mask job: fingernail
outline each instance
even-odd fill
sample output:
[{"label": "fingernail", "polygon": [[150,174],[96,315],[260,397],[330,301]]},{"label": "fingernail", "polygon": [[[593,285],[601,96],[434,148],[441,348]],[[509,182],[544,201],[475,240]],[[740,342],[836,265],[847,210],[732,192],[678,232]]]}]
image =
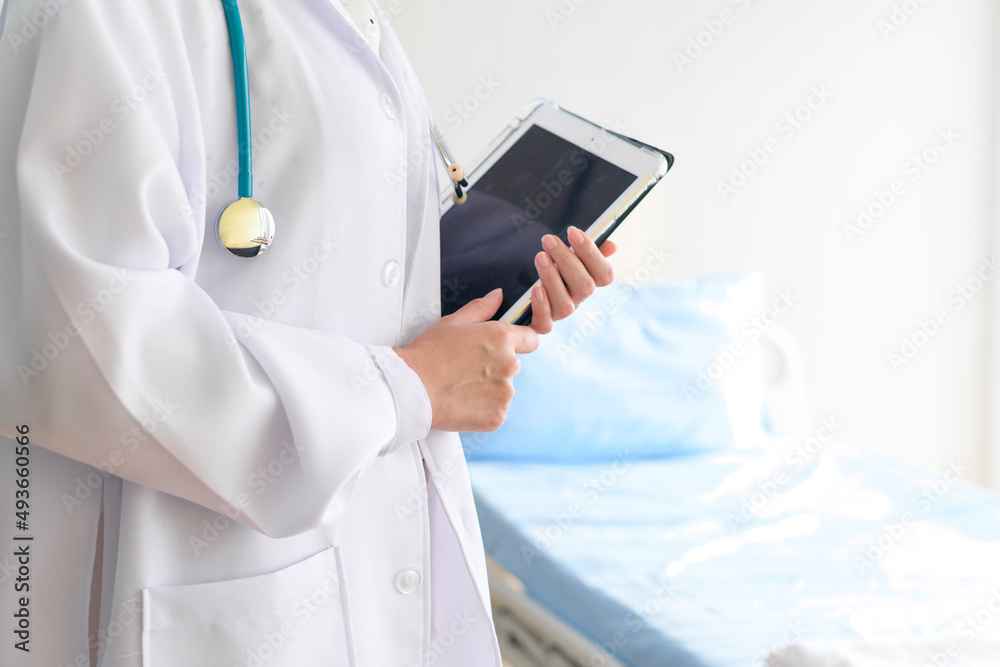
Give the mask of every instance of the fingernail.
[{"label": "fingernail", "polygon": [[550,266],[550,261],[549,256],[545,253],[539,253],[537,257],[537,263],[539,267],[544,268]]},{"label": "fingernail", "polygon": [[491,298],[498,294],[502,292],[502,288],[496,288],[486,295],[486,298]]},{"label": "fingernail", "polygon": [[586,238],[584,233],[578,228],[574,226],[570,226],[568,229],[568,237],[573,245],[578,245],[583,243]]},{"label": "fingernail", "polygon": [[542,245],[545,250],[550,251],[556,248],[557,244],[557,238],[553,235],[545,235],[542,239]]}]

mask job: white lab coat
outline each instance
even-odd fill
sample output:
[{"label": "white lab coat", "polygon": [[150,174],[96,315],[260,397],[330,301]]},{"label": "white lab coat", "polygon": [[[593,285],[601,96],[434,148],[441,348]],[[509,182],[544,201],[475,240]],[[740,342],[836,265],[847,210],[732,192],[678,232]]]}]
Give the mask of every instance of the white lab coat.
[{"label": "white lab coat", "polygon": [[[500,666],[490,617],[483,548],[458,436],[430,429],[430,405],[419,378],[391,351],[435,322],[439,314],[438,191],[425,99],[382,12],[379,55],[369,49],[335,0],[241,0],[247,42],[254,140],[255,196],[276,218],[275,244],[256,260],[234,258],[213,237],[216,214],[237,195],[235,109],[227,28],[220,1],[7,0],[0,57],[0,434],[13,439],[18,424],[30,427],[30,513],[27,531],[14,527],[15,443],[5,439],[0,450],[0,549],[30,543],[30,654],[17,650],[7,630],[0,641],[2,665],[85,665],[91,576],[100,511],[105,516],[99,664],[106,666],[269,665],[350,665],[395,667],[464,664]],[[5,628],[22,604],[13,589],[21,565],[10,555],[0,562],[0,599]]]}]

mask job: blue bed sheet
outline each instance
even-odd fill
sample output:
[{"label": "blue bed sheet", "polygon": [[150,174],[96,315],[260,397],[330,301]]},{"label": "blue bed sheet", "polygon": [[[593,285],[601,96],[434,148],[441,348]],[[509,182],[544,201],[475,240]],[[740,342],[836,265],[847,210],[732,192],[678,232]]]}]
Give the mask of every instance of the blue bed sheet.
[{"label": "blue bed sheet", "polygon": [[957,460],[946,475],[932,473],[854,446],[816,437],[775,439],[765,450],[699,454],[680,458],[635,460],[624,451],[616,461],[585,465],[483,461],[469,463],[487,553],[523,581],[530,595],[625,664],[637,667],[763,665],[768,654],[780,655],[784,648],[802,640],[901,641],[963,635],[963,620],[1000,593],[1000,496],[960,480],[973,474]]}]

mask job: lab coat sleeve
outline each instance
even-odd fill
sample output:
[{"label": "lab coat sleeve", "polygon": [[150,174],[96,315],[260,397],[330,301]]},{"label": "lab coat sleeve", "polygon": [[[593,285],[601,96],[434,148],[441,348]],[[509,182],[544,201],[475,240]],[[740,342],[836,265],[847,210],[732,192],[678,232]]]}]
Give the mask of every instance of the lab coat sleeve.
[{"label": "lab coat sleeve", "polygon": [[[295,534],[332,521],[345,508],[358,477],[381,454],[424,437],[430,429],[430,403],[419,379],[388,346],[364,345],[335,334],[268,321],[256,322],[253,336],[238,342],[232,331],[249,315],[223,311],[184,269],[201,251],[204,222],[191,216],[185,166],[194,159],[184,137],[198,136],[194,95],[178,64],[165,61],[158,39],[132,4],[89,0],[52,4],[59,10],[26,40],[17,30],[36,4],[10,0],[0,65],[0,334],[0,434],[11,437],[17,424],[30,424],[33,443],[135,482],[225,513],[275,538]],[[154,32],[169,35],[178,28],[166,22]]]}]

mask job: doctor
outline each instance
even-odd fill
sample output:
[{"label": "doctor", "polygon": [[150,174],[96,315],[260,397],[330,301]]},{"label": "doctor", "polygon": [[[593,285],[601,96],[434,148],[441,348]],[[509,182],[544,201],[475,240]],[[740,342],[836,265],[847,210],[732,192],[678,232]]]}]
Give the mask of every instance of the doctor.
[{"label": "doctor", "polygon": [[[499,666],[478,524],[457,430],[491,430],[503,423],[518,357],[537,346],[537,331],[487,321],[500,303],[490,294],[439,321],[438,187],[426,102],[397,41],[377,7],[361,0],[241,0],[252,104],[255,195],[271,210],[278,225],[273,246],[253,260],[231,256],[215,239],[215,217],[237,194],[235,107],[227,24],[219,0],[180,2],[73,0],[7,0],[0,22],[0,440],[0,665],[89,665],[88,621],[93,587],[101,606],[93,622],[99,664],[108,667],[351,665],[364,667]],[[544,288],[535,291],[534,329],[543,333],[612,275],[605,257],[614,249],[577,238],[539,252],[537,264]]]}]

